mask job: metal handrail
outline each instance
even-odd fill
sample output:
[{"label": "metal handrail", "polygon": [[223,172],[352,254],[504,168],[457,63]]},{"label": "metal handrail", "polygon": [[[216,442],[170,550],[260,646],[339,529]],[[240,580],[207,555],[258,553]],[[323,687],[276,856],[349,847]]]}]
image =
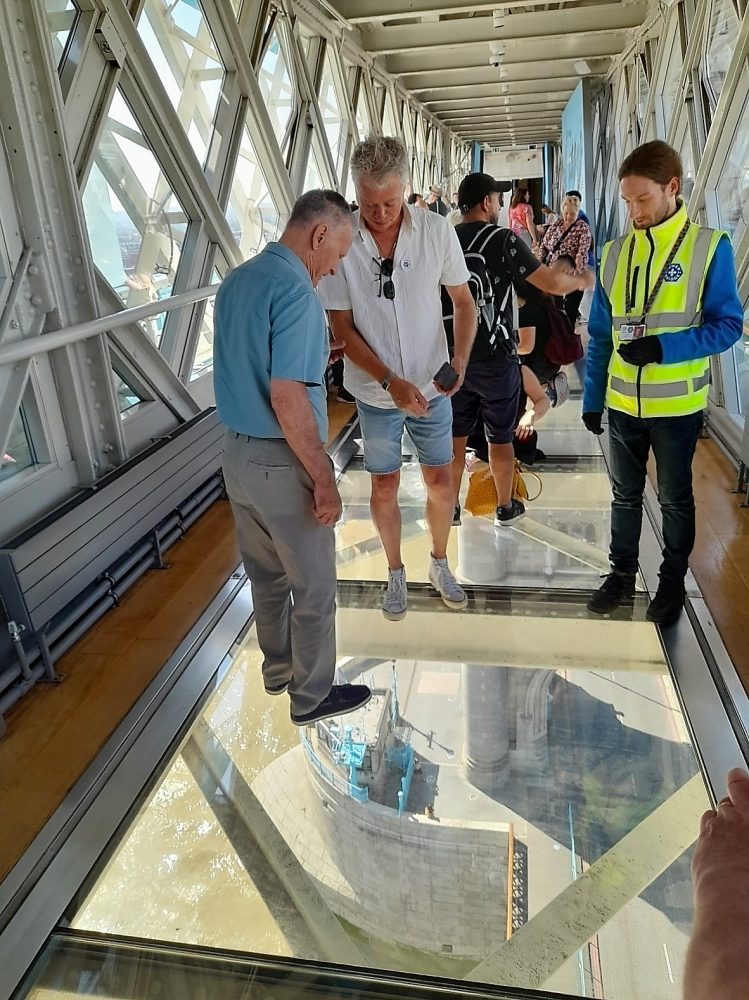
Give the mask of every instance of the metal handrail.
[{"label": "metal handrail", "polygon": [[211,298],[217,293],[220,283],[185,292],[154,302],[126,309],[86,322],[0,347],[0,367],[26,359],[150,317],[168,311]]}]

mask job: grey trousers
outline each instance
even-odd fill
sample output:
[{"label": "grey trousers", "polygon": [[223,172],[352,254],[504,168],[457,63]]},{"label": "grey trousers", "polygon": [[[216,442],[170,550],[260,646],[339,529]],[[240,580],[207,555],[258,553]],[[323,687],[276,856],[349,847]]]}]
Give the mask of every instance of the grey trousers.
[{"label": "grey trousers", "polygon": [[228,430],[224,442],[223,472],[237,530],[239,548],[252,589],[258,642],[263,654],[263,677],[266,688],[288,683],[293,713],[299,715],[314,710],[329,693],[334,679],[336,654],[335,623],[336,578],[334,528],[321,525],[313,517],[313,486],[309,476],[285,440],[252,438]]}]

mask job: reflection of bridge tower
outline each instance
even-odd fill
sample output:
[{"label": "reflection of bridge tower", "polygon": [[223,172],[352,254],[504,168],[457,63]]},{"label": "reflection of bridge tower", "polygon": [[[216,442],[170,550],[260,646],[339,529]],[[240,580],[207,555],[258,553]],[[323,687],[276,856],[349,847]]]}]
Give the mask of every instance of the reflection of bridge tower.
[{"label": "reflection of bridge tower", "polygon": [[500,788],[507,780],[509,769],[509,739],[507,722],[508,672],[508,667],[462,664],[464,715],[462,766],[465,778],[476,787],[489,794]]},{"label": "reflection of bridge tower", "polygon": [[554,671],[533,670],[520,667],[488,666],[464,664],[462,668],[464,715],[462,764],[464,777],[477,788],[491,795],[504,785],[510,772],[528,774],[543,771],[547,756],[548,690]]}]

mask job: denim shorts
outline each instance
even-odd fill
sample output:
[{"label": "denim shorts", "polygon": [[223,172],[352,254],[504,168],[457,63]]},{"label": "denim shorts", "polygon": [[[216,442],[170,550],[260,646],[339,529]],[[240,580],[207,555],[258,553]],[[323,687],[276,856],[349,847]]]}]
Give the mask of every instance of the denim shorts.
[{"label": "denim shorts", "polygon": [[427,416],[415,417],[399,409],[375,407],[357,400],[357,406],[363,442],[365,469],[373,475],[390,474],[399,470],[402,462],[402,449],[401,442],[405,427],[416,449],[419,463],[423,466],[442,466],[450,464],[453,458],[452,431],[452,408],[450,399],[441,395],[430,401]]}]

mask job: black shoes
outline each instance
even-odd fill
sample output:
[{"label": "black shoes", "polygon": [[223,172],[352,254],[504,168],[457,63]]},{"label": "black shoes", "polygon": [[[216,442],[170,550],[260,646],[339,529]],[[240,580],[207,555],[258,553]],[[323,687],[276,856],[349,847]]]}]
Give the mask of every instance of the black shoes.
[{"label": "black shoes", "polygon": [[266,694],[273,696],[279,696],[283,694],[287,691],[290,682],[282,682],[284,683],[274,686],[264,685]]},{"label": "black shoes", "polygon": [[602,584],[591,596],[587,604],[587,610],[597,614],[606,614],[614,610],[625,600],[633,597],[635,592],[635,575],[622,575],[612,572],[605,577]]},{"label": "black shoes", "polygon": [[345,402],[350,403],[355,402],[355,397],[342,386],[339,386],[337,392],[337,398],[339,402]]},{"label": "black shoes", "polygon": [[291,714],[291,720],[294,725],[305,726],[324,719],[349,713],[355,711],[368,703],[372,695],[370,688],[364,685],[347,684],[333,686],[328,696],[312,711],[299,715]]},{"label": "black shoes", "polygon": [[497,506],[494,521],[494,526],[504,526],[515,522],[521,519],[525,516],[526,512],[524,504],[520,501],[513,498],[508,506],[504,507]]},{"label": "black shoes", "polygon": [[680,616],[685,600],[685,589],[682,582],[665,582],[661,581],[654,597],[647,608],[646,617],[649,621],[661,626],[668,626],[674,624]]},{"label": "black shoes", "polygon": [[452,526],[459,526],[462,524],[461,517],[461,508],[459,504],[454,506],[454,510],[452,522]]}]

